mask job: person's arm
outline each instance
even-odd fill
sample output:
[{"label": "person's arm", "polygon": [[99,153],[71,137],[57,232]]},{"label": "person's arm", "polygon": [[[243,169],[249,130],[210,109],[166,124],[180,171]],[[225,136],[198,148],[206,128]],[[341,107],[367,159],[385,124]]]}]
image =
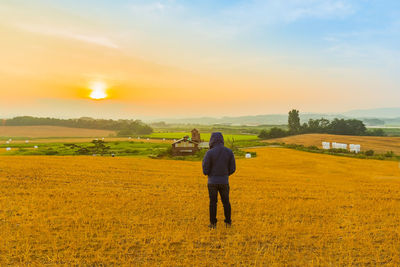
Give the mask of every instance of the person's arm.
[{"label": "person's arm", "polygon": [[234,154],[232,152],[229,164],[229,175],[232,175],[236,170],[236,166]]},{"label": "person's arm", "polygon": [[210,172],[210,160],[209,153],[207,152],[204,157],[203,159],[202,166],[204,175],[208,175]]}]

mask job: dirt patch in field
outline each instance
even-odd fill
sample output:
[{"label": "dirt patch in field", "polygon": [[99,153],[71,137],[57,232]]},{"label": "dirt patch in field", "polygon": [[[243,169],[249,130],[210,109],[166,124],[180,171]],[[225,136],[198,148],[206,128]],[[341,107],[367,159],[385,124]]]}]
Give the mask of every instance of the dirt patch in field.
[{"label": "dirt patch in field", "polygon": [[63,127],[53,126],[0,126],[0,137],[27,137],[31,138],[46,137],[106,137],[111,134],[115,134],[115,131],[105,130],[90,129],[76,128]]}]

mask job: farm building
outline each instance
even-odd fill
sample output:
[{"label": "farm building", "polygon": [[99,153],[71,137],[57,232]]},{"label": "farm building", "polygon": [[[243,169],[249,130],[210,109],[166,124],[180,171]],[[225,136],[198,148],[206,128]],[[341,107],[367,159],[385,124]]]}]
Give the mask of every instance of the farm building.
[{"label": "farm building", "polygon": [[193,138],[189,138],[189,136],[184,136],[183,138],[176,141],[172,144],[172,151],[173,155],[193,155],[198,151],[200,150],[199,145],[201,143],[200,134],[196,128],[191,131],[192,137]]},{"label": "farm building", "polygon": [[191,140],[195,142],[199,143],[201,142],[200,135],[199,131],[197,129],[193,129],[191,132],[192,136]]}]

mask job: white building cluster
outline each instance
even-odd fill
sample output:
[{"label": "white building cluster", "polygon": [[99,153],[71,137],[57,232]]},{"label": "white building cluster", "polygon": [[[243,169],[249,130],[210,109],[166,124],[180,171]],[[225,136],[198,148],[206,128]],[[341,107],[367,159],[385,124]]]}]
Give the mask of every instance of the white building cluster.
[{"label": "white building cluster", "polygon": [[322,148],[328,150],[330,149],[330,142],[322,142]]},{"label": "white building cluster", "polygon": [[350,144],[350,152],[352,152],[359,153],[361,150],[361,146],[359,144],[355,145],[357,144]]},{"label": "white building cluster", "polygon": [[347,144],[332,142],[332,148],[335,149],[347,149],[348,145]]},{"label": "white building cluster", "polygon": [[332,144],[329,142],[322,142],[322,148],[328,150],[332,148],[333,149],[343,149],[347,150],[349,146],[350,152],[359,153],[361,150],[361,145],[357,144],[352,144],[348,145],[343,143],[340,143],[332,142]]}]

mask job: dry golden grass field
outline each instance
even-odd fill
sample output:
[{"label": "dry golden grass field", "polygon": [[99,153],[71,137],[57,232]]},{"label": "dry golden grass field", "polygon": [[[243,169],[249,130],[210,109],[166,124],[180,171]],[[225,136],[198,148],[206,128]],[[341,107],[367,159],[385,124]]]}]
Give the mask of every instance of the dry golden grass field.
[{"label": "dry golden grass field", "polygon": [[54,126],[0,126],[0,137],[4,136],[7,137],[28,137],[32,138],[43,137],[105,137],[115,133],[114,131],[104,130],[91,129],[75,128],[64,127]]},{"label": "dry golden grass field", "polygon": [[330,135],[328,134],[306,134],[302,135],[291,136],[282,138],[270,139],[266,142],[283,142],[289,144],[298,144],[307,146],[311,146],[313,145],[322,148],[322,141],[329,142],[334,142],[350,144],[360,144],[362,151],[365,151],[371,149],[381,153],[392,151],[396,153],[400,153],[400,137],[383,137],[361,136]]},{"label": "dry golden grass field", "polygon": [[[71,264],[90,265],[178,266],[196,265],[201,266],[251,265],[262,266],[307,266],[372,265],[384,264],[396,266],[400,265],[400,172],[398,162],[365,160],[302,152],[283,148],[258,148],[256,158],[237,160],[238,172],[230,178],[233,227],[228,229],[219,223],[216,230],[208,230],[208,196],[205,177],[201,175],[201,162],[157,160],[143,158],[61,157],[29,156],[0,157],[0,265],[50,265]],[[218,202],[218,220],[223,221],[222,204]]]}]

